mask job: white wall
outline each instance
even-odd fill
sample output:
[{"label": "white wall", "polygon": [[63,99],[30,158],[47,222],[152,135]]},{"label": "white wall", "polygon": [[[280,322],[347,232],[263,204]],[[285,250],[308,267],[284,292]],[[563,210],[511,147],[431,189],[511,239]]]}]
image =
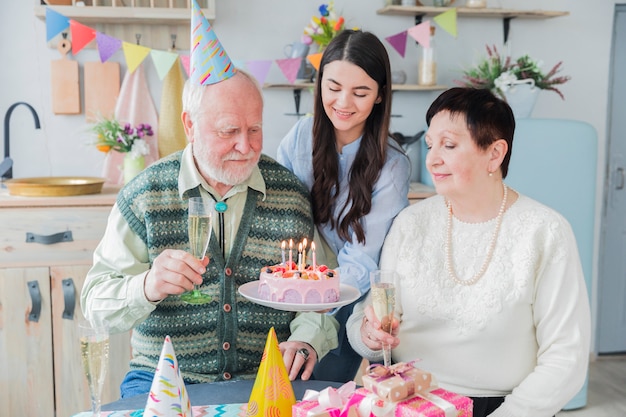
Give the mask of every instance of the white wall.
[{"label": "white wall", "polygon": [[[25,101],[37,108],[42,124],[42,130],[35,130],[29,112],[23,107],[13,113],[11,124],[11,155],[14,160],[14,177],[62,175],[100,175],[104,155],[89,146],[90,137],[83,116],[57,116],[52,113],[50,98],[50,60],[61,58],[59,52],[46,46],[45,23],[33,15],[33,0],[0,0],[0,44],[4,63],[0,69],[0,116],[15,101]],[[551,0],[487,0],[490,7],[557,10],[570,11],[570,16],[543,20],[512,19],[510,41],[511,52],[515,57],[525,52],[545,61],[546,70],[560,60],[564,60],[563,73],[573,78],[561,88],[567,100],[563,101],[555,94],[550,92],[541,93],[532,117],[574,119],[588,122],[596,128],[599,137],[598,214],[599,219],[606,147],[609,68],[614,6],[617,0],[583,1]],[[213,26],[225,48],[234,60],[275,59],[282,58],[285,44],[299,39],[302,30],[312,15],[316,15],[322,0],[285,1],[281,0],[217,0],[217,16]],[[438,83],[452,86],[461,76],[461,68],[484,54],[486,44],[502,45],[502,20],[459,18],[457,39],[437,28]],[[413,26],[413,17],[385,16],[377,15],[375,11],[383,5],[384,0],[336,0],[335,7],[345,16],[348,27],[356,26],[373,32],[383,38]],[[273,157],[279,141],[295,121],[295,117],[283,115],[295,111],[291,92],[286,90],[265,91],[265,152]],[[393,113],[403,115],[392,120],[392,131],[414,134],[425,127],[424,112],[439,92],[395,92]],[[411,83],[416,80],[418,48],[409,40],[405,59],[387,44],[393,68],[405,70]],[[159,107],[160,83],[150,62],[146,67],[155,104]],[[98,61],[97,51],[82,50],[75,58],[80,62]],[[267,82],[287,82],[274,64]],[[301,111],[312,111],[310,94],[303,92]],[[560,155],[554,155],[556,164]]]}]

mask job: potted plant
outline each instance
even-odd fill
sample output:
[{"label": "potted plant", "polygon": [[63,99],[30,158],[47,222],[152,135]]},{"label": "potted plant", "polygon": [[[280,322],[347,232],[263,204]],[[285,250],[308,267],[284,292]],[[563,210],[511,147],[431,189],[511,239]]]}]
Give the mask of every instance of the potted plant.
[{"label": "potted plant", "polygon": [[98,150],[105,153],[112,151],[116,151],[121,153],[125,153],[123,170],[124,174],[124,182],[126,183],[145,168],[145,155],[149,155],[149,147],[145,139],[154,135],[152,128],[149,124],[139,124],[133,128],[130,123],[121,124],[118,120],[105,118],[92,126],[92,130],[96,135],[95,145]]},{"label": "potted plant", "polygon": [[490,47],[486,45],[487,57],[483,58],[475,67],[464,70],[463,79],[455,81],[457,85],[469,87],[489,89],[504,99],[515,109],[514,105],[520,100],[516,93],[521,90],[525,90],[530,93],[532,102],[528,111],[523,117],[528,117],[534,105],[539,90],[555,91],[563,100],[564,96],[557,86],[561,85],[570,80],[570,76],[556,75],[561,71],[562,61],[558,62],[549,72],[545,73],[541,70],[542,63],[532,58],[527,53],[514,60],[510,56],[502,57],[495,46]]}]

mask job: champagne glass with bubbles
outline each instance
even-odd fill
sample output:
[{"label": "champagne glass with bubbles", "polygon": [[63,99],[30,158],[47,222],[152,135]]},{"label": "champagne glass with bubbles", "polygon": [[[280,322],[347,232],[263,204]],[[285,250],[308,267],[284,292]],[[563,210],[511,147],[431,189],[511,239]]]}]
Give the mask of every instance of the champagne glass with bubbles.
[{"label": "champagne glass with bubbles", "polygon": [[[371,292],[372,303],[375,315],[380,320],[382,330],[391,334],[392,330],[392,322],[395,308],[396,290],[397,275],[395,271],[387,270],[377,270],[370,272]],[[384,366],[391,366],[391,348],[389,344],[382,343]]]},{"label": "champagne glass with bubbles", "polygon": [[90,393],[92,416],[99,417],[101,413],[101,398],[109,361],[109,333],[106,325],[87,321],[83,321],[78,325],[82,361],[84,373],[86,377]]},{"label": "champagne glass with bubbles", "polygon": [[[212,229],[212,218],[214,210],[214,202],[211,200],[204,201],[202,197],[193,197],[189,199],[188,214],[188,232],[191,254],[198,259],[203,259],[205,255],[210,240]],[[211,302],[211,296],[200,291],[197,285],[194,285],[194,289],[181,295],[181,299],[185,302],[191,304],[205,304]]]}]

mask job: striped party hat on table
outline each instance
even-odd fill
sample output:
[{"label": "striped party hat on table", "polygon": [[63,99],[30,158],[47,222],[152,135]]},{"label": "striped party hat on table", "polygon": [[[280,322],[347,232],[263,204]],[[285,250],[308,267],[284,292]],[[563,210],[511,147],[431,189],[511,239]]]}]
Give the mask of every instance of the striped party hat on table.
[{"label": "striped party hat on table", "polygon": [[201,85],[205,85],[214,84],[232,77],[236,73],[236,69],[228,55],[222,46],[212,27],[204,15],[196,0],[192,0],[191,33],[191,52],[190,77],[193,83]]}]

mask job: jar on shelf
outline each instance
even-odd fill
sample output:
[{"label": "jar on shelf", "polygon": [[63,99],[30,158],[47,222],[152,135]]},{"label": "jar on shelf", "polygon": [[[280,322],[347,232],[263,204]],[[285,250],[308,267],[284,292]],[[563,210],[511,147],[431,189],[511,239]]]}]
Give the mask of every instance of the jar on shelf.
[{"label": "jar on shelf", "polygon": [[435,52],[435,41],[434,43],[435,26],[430,26],[430,40],[428,48],[421,46],[422,51],[418,66],[418,85],[427,86],[436,85],[437,81],[437,66]]}]

